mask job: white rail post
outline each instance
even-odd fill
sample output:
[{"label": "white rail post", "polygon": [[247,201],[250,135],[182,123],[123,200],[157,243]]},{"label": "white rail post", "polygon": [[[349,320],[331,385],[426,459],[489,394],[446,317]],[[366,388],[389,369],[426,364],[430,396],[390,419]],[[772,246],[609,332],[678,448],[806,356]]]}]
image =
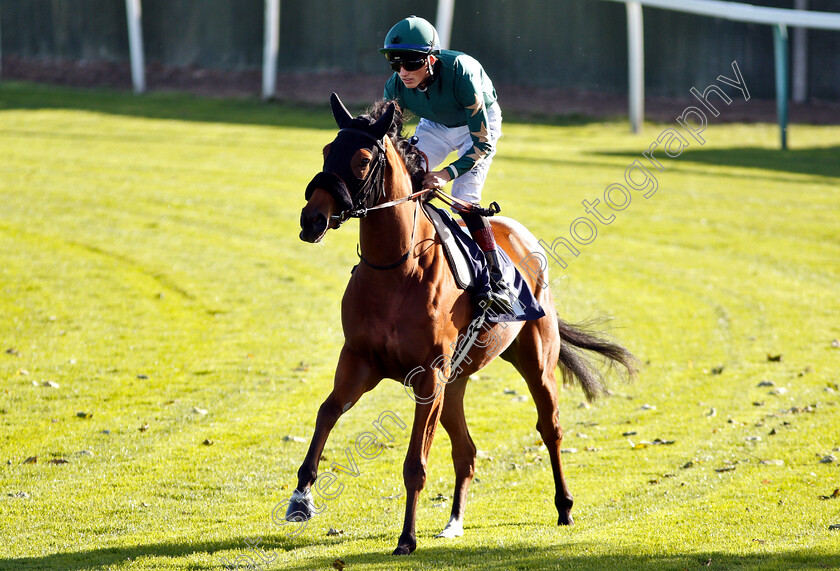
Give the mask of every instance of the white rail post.
[{"label": "white rail post", "polygon": [[788,97],[789,93],[788,89],[789,74],[788,51],[788,39],[787,26],[784,24],[778,24],[773,27],[775,71],[776,95],[778,121],[780,130],[780,141],[782,150],[787,150],[788,110]]},{"label": "white rail post", "polygon": [[278,61],[280,26],[280,0],[265,0],[264,52],[263,57],[262,88],[262,96],[263,100],[270,100],[274,98],[276,93],[277,61]]},{"label": "white rail post", "polygon": [[454,11],[454,0],[438,0],[436,22],[435,27],[438,32],[441,44],[441,49],[449,49],[450,45],[452,24]]},{"label": "white rail post", "polygon": [[144,53],[142,33],[142,15],[141,0],[126,0],[126,4],[131,70],[133,87],[135,93],[143,93],[146,87],[145,82],[145,74]]},{"label": "white rail post", "polygon": [[[0,34],[0,79],[2,79],[2,34]],[[2,20],[0,17],[0,30],[2,27]]]},{"label": "white rail post", "polygon": [[638,1],[626,2],[628,43],[628,95],[629,115],[632,133],[640,133],[644,119],[644,41],[642,7]]},{"label": "white rail post", "polygon": [[[802,103],[806,101],[808,97],[808,33],[806,28],[797,27],[792,30],[792,101],[798,103]],[[794,8],[798,10],[807,10],[808,6],[808,0],[794,0]]]}]

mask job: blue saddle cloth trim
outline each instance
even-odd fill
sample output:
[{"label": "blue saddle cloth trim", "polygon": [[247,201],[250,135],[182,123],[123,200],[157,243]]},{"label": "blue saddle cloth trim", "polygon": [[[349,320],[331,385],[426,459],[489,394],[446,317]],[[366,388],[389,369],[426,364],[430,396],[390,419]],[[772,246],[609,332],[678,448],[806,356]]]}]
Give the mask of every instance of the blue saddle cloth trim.
[{"label": "blue saddle cloth trim", "polygon": [[[487,320],[493,322],[531,321],[545,316],[544,310],[536,299],[515,265],[504,250],[498,248],[504,277],[515,299],[511,299],[511,304],[514,308],[514,313],[498,314],[491,307],[487,315]],[[427,203],[426,207],[433,208],[437,211],[456,239],[458,246],[464,254],[474,276],[474,284],[465,289],[473,295],[491,290],[490,279],[486,261],[484,254],[465,229],[456,222],[448,211],[443,210]]]}]

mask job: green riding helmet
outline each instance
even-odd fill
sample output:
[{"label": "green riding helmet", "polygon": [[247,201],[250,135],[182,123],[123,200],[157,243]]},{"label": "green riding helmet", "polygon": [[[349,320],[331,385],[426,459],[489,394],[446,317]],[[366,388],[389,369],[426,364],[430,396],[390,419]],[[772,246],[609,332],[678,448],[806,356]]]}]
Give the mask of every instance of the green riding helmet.
[{"label": "green riding helmet", "polygon": [[434,26],[425,19],[413,15],[400,21],[392,27],[386,35],[384,45],[378,51],[386,56],[390,61],[416,60],[426,56],[440,52],[440,43],[438,34]]}]

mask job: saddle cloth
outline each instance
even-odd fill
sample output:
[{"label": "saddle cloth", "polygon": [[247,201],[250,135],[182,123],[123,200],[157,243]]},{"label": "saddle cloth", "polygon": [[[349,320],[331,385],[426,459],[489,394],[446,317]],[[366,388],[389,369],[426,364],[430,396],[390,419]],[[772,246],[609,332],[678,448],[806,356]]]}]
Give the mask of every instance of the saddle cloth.
[{"label": "saddle cloth", "polygon": [[[490,289],[490,278],[484,254],[464,227],[460,226],[447,211],[438,208],[424,201],[422,206],[434,226],[443,246],[445,255],[459,288],[467,290],[473,295]],[[527,321],[541,318],[546,314],[506,252],[499,248],[502,270],[505,280],[510,285],[512,313],[502,314],[495,313],[492,307],[488,312],[487,320],[493,322]]]}]

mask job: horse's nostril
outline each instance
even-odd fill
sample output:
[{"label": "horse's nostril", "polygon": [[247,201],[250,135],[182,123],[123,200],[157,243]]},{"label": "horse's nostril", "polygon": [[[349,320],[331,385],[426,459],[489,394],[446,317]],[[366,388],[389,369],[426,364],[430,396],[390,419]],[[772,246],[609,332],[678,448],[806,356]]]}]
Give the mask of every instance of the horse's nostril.
[{"label": "horse's nostril", "polygon": [[317,213],[311,216],[308,216],[304,213],[302,213],[300,223],[301,228],[300,237],[303,241],[313,242],[318,240],[326,232],[328,224],[326,216],[321,213]]}]

